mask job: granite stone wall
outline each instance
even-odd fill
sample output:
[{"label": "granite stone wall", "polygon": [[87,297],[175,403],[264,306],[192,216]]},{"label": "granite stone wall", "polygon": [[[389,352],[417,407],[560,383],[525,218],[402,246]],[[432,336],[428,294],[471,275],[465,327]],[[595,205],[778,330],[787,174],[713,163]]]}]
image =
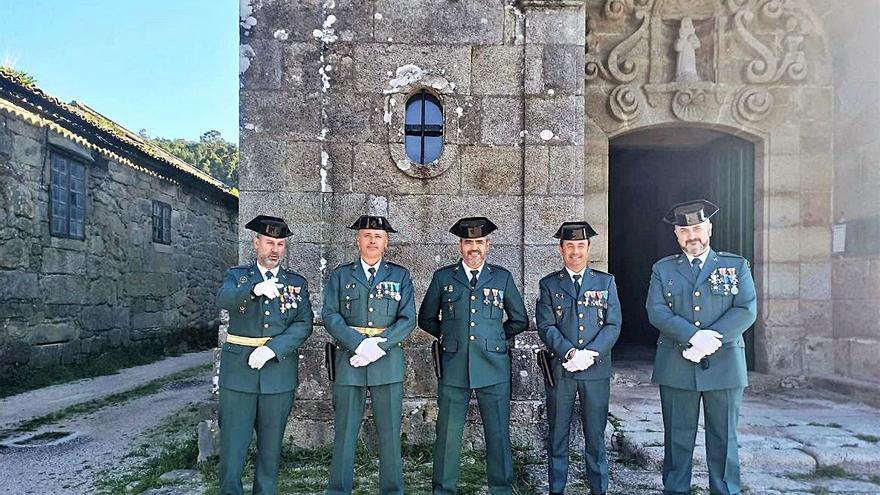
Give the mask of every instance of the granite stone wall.
[{"label": "granite stone wall", "polygon": [[[204,190],[163,180],[106,158],[52,132],[9,114],[0,114],[0,371],[15,367],[41,368],[73,363],[107,350],[146,345],[160,346],[179,339],[182,332],[212,328],[219,324],[214,299],[224,268],[236,263],[237,214],[235,200],[210,199]],[[86,211],[85,240],[51,237],[49,229],[49,150],[61,150],[86,162]],[[152,242],[152,199],[172,205],[170,246]]]}]

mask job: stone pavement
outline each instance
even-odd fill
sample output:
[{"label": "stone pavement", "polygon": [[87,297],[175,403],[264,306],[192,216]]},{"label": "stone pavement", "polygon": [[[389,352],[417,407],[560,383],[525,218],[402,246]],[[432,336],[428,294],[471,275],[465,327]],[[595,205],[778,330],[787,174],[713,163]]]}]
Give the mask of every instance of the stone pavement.
[{"label": "stone pavement", "polygon": [[0,430],[8,428],[25,421],[59,411],[69,406],[87,402],[130,390],[157,379],[191,368],[212,363],[212,350],[207,350],[163,359],[153,363],[124,369],[115,374],[96,377],[51,386],[4,398],[0,402]]},{"label": "stone pavement", "polygon": [[[747,388],[742,407],[738,431],[744,484],[752,494],[801,493],[843,493],[880,494],[880,410],[830,393],[804,388],[787,389],[780,386],[780,378],[750,373],[751,388]],[[614,429],[612,445],[617,454],[628,461],[625,467],[646,486],[659,483],[663,457],[663,430],[658,387],[650,383],[650,363],[621,363],[616,365],[616,373],[612,388],[611,422]],[[704,435],[701,422],[694,458],[694,485],[707,489]],[[643,468],[643,475],[638,475],[633,465]]]}]

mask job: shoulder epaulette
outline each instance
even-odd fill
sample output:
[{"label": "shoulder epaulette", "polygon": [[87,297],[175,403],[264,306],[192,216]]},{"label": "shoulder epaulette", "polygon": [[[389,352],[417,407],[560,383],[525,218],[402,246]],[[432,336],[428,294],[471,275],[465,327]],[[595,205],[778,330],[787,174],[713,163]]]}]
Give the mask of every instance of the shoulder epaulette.
[{"label": "shoulder epaulette", "polygon": [[612,275],[608,272],[596,269],[590,268],[591,271],[601,275],[612,277]]},{"label": "shoulder epaulette", "polygon": [[407,268],[401,265],[391,262],[386,262],[387,265],[405,270],[409,270]]},{"label": "shoulder epaulette", "polygon": [[682,255],[683,254],[673,254],[675,255],[670,255],[663,258],[657,261],[657,263],[659,263],[667,261],[675,260],[679,259]]},{"label": "shoulder epaulette", "polygon": [[743,258],[744,260],[744,257],[740,255],[734,253],[722,251],[718,251],[716,255],[727,257],[739,258]]},{"label": "shoulder epaulette", "polygon": [[507,269],[501,266],[493,264],[488,264],[488,266],[495,270],[504,271],[502,272],[511,273]]},{"label": "shoulder epaulette", "polygon": [[563,267],[563,269],[552,272],[543,277],[542,277],[541,281],[556,278],[560,276],[565,274],[565,270]]}]

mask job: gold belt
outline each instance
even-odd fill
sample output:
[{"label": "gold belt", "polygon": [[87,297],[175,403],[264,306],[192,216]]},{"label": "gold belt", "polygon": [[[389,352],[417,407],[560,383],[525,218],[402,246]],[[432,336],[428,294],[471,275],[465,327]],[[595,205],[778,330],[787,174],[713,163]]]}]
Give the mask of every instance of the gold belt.
[{"label": "gold belt", "polygon": [[356,326],[351,327],[359,333],[368,337],[374,337],[379,335],[383,333],[385,329],[383,328],[364,327]]},{"label": "gold belt", "polygon": [[263,337],[257,338],[240,336],[229,334],[226,339],[227,343],[240,345],[254,347],[259,347],[264,345],[272,339],[269,337]]}]

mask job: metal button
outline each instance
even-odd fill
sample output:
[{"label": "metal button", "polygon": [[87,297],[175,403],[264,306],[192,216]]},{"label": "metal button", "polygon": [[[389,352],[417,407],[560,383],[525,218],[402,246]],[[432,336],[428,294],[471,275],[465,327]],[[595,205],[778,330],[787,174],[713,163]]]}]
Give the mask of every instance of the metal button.
[{"label": "metal button", "polygon": [[264,324],[264,328],[268,328],[269,326],[269,324]]},{"label": "metal button", "polygon": [[476,300],[476,296],[475,295],[471,295],[470,299],[472,300]]},{"label": "metal button", "polygon": [[351,298],[350,296],[346,296],[345,298],[346,300],[350,300]]},{"label": "metal button", "polygon": [[470,340],[473,341],[475,340],[475,336],[471,335],[473,336],[470,336]]},{"label": "metal button", "polygon": [[577,305],[582,305],[582,301],[577,301]]},{"label": "metal button", "polygon": [[579,328],[580,331],[583,331],[584,330],[584,326],[582,325],[580,325]]},{"label": "metal button", "polygon": [[700,311],[701,309],[702,308],[698,305],[694,307],[695,312],[696,311]]},{"label": "metal button", "polygon": [[265,311],[265,315],[268,316],[270,315],[270,311]]},{"label": "metal button", "polygon": [[701,322],[699,321],[695,321],[694,324],[695,326],[699,327],[701,324]]},{"label": "metal button", "polygon": [[373,299],[374,297],[373,293],[372,295],[371,293],[369,296],[370,299]]},{"label": "metal button", "polygon": [[584,340],[583,339],[579,339],[578,342],[578,344],[583,344],[584,342]]},{"label": "metal button", "polygon": [[444,345],[442,348],[443,351],[446,351],[447,349]]},{"label": "metal button", "polygon": [[373,322],[372,321],[368,321],[367,324],[368,326],[372,326],[373,324]]},{"label": "metal button", "polygon": [[472,308],[471,311],[471,313],[476,313],[476,309],[474,308]]},{"label": "metal button", "polygon": [[471,321],[470,324],[471,327],[473,327],[477,324],[473,321]]},{"label": "metal button", "polygon": [[599,324],[600,326],[604,325],[604,321],[603,320],[599,320]]},{"label": "metal button", "polygon": [[667,294],[667,297],[671,297],[672,295],[671,291],[670,293],[669,291]]},{"label": "metal button", "polygon": [[371,307],[369,308],[368,309],[369,312],[373,312],[375,310]]},{"label": "metal button", "polygon": [[269,304],[269,301],[267,300],[263,303],[267,305]]},{"label": "metal button", "polygon": [[701,294],[701,292],[699,291],[695,291],[694,294],[694,296],[699,297]]},{"label": "metal button", "polygon": [[500,347],[498,346],[496,346],[496,351],[500,351]]},{"label": "metal button", "polygon": [[579,313],[578,316],[580,318],[584,318],[584,314],[583,313]]}]

